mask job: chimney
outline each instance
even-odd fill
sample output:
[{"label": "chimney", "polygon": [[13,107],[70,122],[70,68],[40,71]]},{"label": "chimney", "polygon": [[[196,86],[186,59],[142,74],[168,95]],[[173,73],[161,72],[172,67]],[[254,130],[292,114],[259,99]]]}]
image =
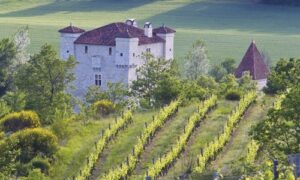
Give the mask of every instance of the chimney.
[{"label": "chimney", "polygon": [[153,34],[152,24],[150,22],[146,22],[144,26],[144,32],[145,36],[150,37],[151,38]]},{"label": "chimney", "polygon": [[137,21],[136,20],[132,18],[133,19],[127,19],[125,23],[128,25],[135,26],[133,27],[138,27]]}]

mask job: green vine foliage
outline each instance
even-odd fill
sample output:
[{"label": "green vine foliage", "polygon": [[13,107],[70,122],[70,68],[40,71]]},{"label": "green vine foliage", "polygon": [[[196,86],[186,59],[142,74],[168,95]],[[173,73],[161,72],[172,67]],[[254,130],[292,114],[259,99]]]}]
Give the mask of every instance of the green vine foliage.
[{"label": "green vine foliage", "polygon": [[196,126],[196,124],[202,120],[210,109],[216,105],[217,101],[217,96],[213,95],[208,99],[203,102],[203,104],[199,107],[198,112],[194,113],[189,119],[188,123],[185,128],[184,133],[181,134],[176,142],[171,149],[171,151],[167,153],[164,157],[158,160],[149,168],[147,174],[144,176],[149,176],[153,178],[157,177],[161,172],[161,171],[174,161],[180,154],[183,151],[186,144],[189,138]]},{"label": "green vine foliage", "polygon": [[207,164],[225,145],[230,139],[232,133],[235,127],[241,118],[244,114],[244,113],[251,104],[256,98],[256,92],[252,91],[254,92],[250,92],[243,97],[242,98],[239,103],[239,104],[236,108],[228,118],[227,122],[224,126],[222,134],[214,139],[213,141],[205,145],[202,152],[197,158],[197,165],[193,170],[194,173],[202,173],[205,168]]},{"label": "green vine foliage", "polygon": [[99,156],[102,152],[104,148],[113,136],[117,134],[119,130],[132,120],[132,116],[133,116],[131,111],[128,111],[124,113],[124,114],[118,121],[105,131],[103,135],[98,141],[95,145],[96,146],[95,150],[91,153],[89,155],[87,158],[87,162],[85,162],[84,161],[83,166],[79,172],[74,178],[74,179],[79,180],[84,180],[89,176],[91,171],[93,167],[97,161]]},{"label": "green vine foliage", "polygon": [[126,178],[130,172],[132,172],[135,168],[138,161],[139,155],[143,152],[144,148],[153,136],[158,129],[163,126],[164,123],[176,112],[177,112],[178,108],[182,101],[183,100],[179,99],[170,103],[167,107],[162,108],[159,113],[155,116],[152,122],[145,128],[140,137],[138,137],[138,141],[135,145],[133,149],[133,153],[127,156],[127,158],[125,162],[124,162],[119,166],[110,170],[109,172],[99,179],[112,180],[118,180],[124,178]]}]

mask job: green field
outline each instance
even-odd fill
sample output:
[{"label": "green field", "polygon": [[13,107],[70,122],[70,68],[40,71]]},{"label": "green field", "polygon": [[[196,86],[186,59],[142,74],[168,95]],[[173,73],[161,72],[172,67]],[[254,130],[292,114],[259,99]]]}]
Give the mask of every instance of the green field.
[{"label": "green field", "polygon": [[0,0],[0,39],[11,35],[21,26],[28,25],[30,28],[30,32],[32,40],[31,51],[36,52],[41,45],[45,43],[53,44],[58,50],[59,36],[57,30],[72,23],[87,30],[104,25],[111,22],[118,21],[123,21],[127,18],[136,18],[141,26],[146,21],[152,21],[155,27],[164,23],[168,26],[172,27],[177,30],[175,45],[176,57],[181,60],[189,49],[193,41],[200,38],[205,40],[208,48],[208,52],[210,57],[213,62],[217,62],[227,57],[232,57],[238,60],[242,57],[252,38],[256,40],[259,48],[267,52],[274,62],[276,60],[281,57],[300,57],[300,7],[289,7],[271,6],[255,4],[250,0],[149,0],[59,0]]}]

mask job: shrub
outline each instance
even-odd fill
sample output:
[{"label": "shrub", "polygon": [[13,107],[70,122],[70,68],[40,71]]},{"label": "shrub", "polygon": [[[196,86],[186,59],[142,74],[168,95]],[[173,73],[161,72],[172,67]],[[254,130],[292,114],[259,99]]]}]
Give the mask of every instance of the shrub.
[{"label": "shrub", "polygon": [[50,167],[51,167],[49,162],[47,161],[49,160],[38,158],[36,158],[32,160],[31,164],[33,169],[40,169],[42,173],[47,174],[49,173]]},{"label": "shrub", "polygon": [[240,100],[241,96],[241,92],[237,90],[231,89],[230,91],[229,89],[225,95],[225,98],[228,100],[236,101]]},{"label": "shrub", "polygon": [[42,173],[40,169],[33,169],[33,170],[29,172],[28,177],[22,178],[22,180],[48,180],[49,178]]},{"label": "shrub", "polygon": [[102,115],[104,116],[114,112],[116,107],[114,103],[112,101],[108,100],[102,100],[95,102],[93,105],[93,107],[95,111],[96,115]]},{"label": "shrub", "polygon": [[31,111],[20,111],[22,112],[17,112],[9,114],[5,116],[0,120],[2,127],[5,132],[14,132],[27,128],[35,128],[40,126],[40,123],[38,115],[35,112]]},{"label": "shrub", "polygon": [[30,161],[35,157],[38,155],[47,156],[45,157],[50,157],[57,151],[58,147],[58,140],[56,136],[50,131],[45,129],[40,128],[36,128],[34,129],[27,129],[14,133],[10,138],[14,143],[15,141],[15,146],[20,149],[20,154],[18,157],[19,160],[26,163]]}]

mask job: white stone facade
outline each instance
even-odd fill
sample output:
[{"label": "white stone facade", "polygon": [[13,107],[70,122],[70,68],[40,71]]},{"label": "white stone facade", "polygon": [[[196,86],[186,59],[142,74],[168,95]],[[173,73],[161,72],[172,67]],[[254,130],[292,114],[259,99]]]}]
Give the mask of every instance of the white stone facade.
[{"label": "white stone facade", "polygon": [[[107,89],[107,83],[110,82],[114,83],[121,82],[127,85],[136,79],[136,69],[144,64],[143,60],[141,57],[143,53],[150,52],[155,58],[163,58],[168,60],[173,59],[174,45],[174,33],[164,34],[156,34],[166,41],[163,42],[150,43],[139,45],[139,38],[115,38],[115,46],[114,46],[83,44],[74,43],[81,33],[73,34],[65,33],[61,33],[60,46],[60,55],[62,59],[66,59],[72,54],[78,62],[75,69],[75,74],[76,78],[75,83],[76,90],[72,93],[76,96],[81,98],[85,96],[88,87],[95,85],[99,85],[103,90]],[[149,28],[145,28],[145,33],[152,36],[152,32],[149,32]]]}]

